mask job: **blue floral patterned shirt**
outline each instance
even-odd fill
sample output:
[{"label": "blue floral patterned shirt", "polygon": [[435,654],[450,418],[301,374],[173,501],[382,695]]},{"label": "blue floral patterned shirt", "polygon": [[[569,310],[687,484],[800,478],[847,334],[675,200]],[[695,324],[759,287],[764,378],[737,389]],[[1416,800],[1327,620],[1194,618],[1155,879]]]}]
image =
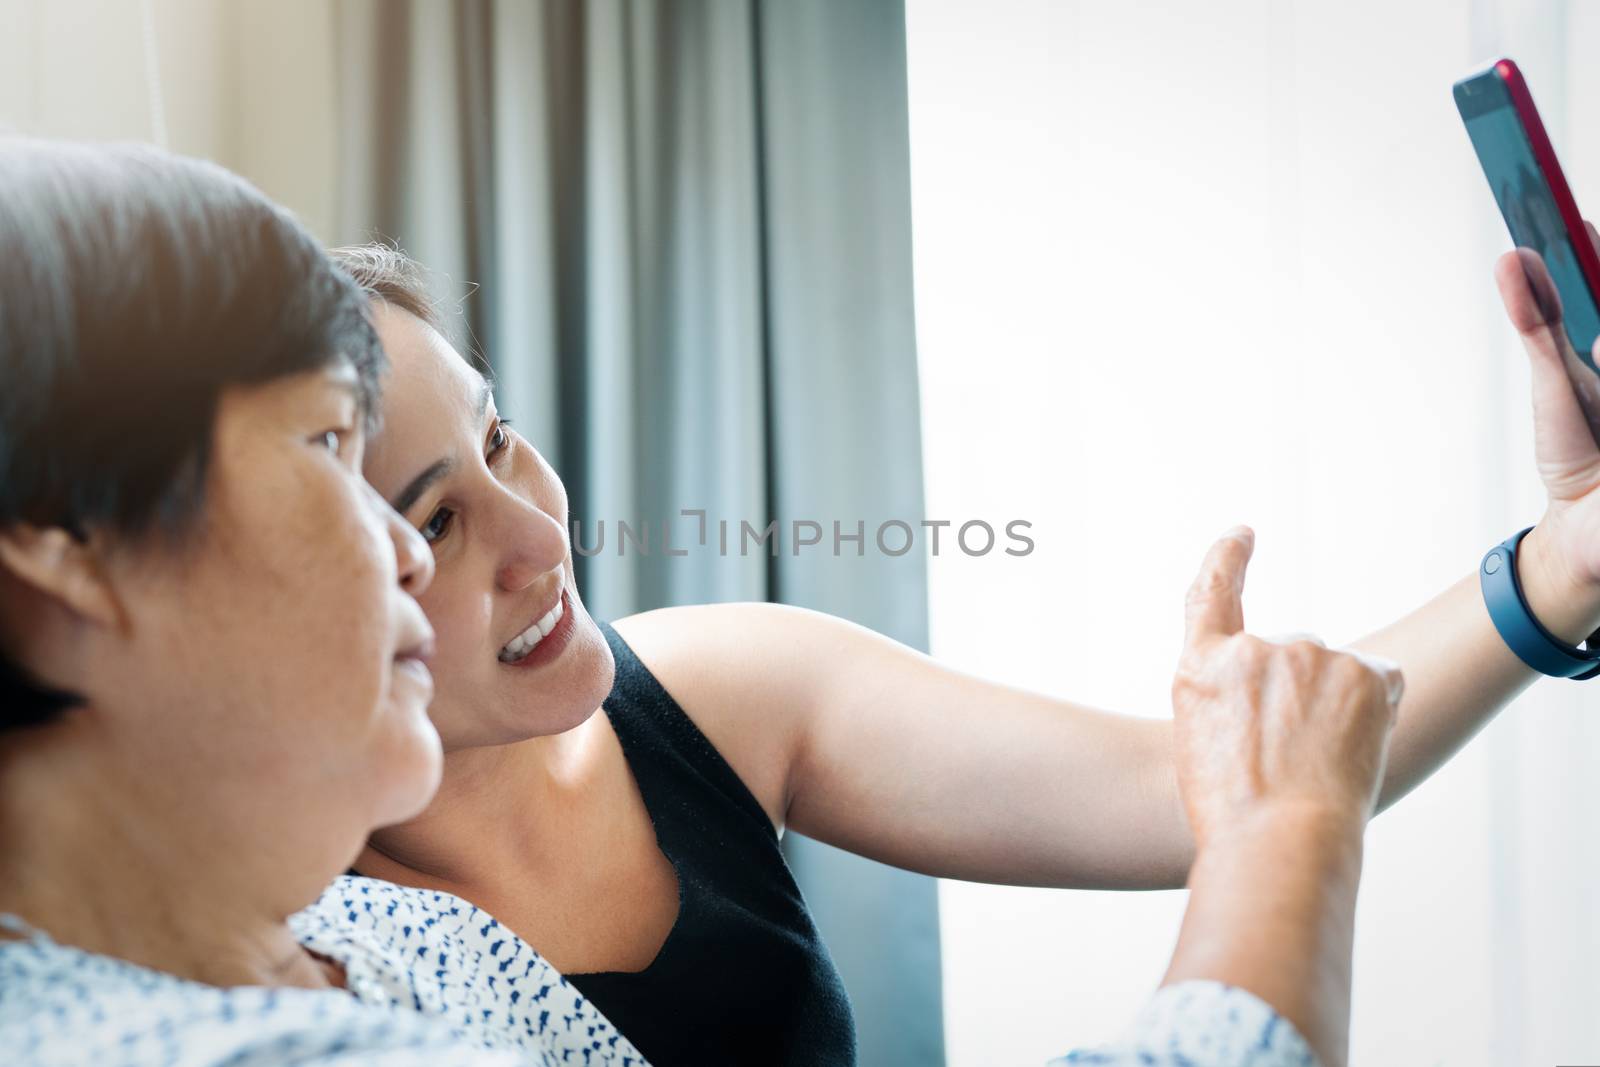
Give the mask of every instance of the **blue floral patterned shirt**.
[{"label": "blue floral patterned shirt", "polygon": [[222,988],[192,982],[112,958],[65,946],[13,919],[7,924],[22,940],[0,940],[0,1062],[17,1067],[512,1067],[645,1067],[644,1060],[598,1011],[528,945],[482,911],[456,896],[348,876],[337,880],[312,907],[291,917],[289,925],[304,946],[342,964],[346,974],[345,991],[250,986]]},{"label": "blue floral patterned shirt", "polygon": [[1121,1041],[1101,1049],[1077,1051],[1050,1062],[1050,1067],[1311,1067],[1319,1065],[1308,1044],[1294,1027],[1266,1003],[1245,990],[1209,981],[1189,981],[1162,988],[1150,999]]}]

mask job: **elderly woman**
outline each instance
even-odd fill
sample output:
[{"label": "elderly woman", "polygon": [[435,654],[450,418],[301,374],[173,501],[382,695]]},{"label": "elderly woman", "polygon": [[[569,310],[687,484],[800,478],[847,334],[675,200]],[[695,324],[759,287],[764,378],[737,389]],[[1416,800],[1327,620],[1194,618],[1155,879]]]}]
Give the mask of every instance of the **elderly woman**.
[{"label": "elderly woman", "polygon": [[[491,911],[542,951],[659,1065],[712,1061],[851,1064],[855,1050],[849,1001],[778,847],[785,827],[891,864],[946,877],[1061,887],[1146,888],[1183,886],[1196,854],[1174,771],[1172,723],[1107,713],[964,675],[868,630],[820,613],[767,603],[669,607],[607,623],[588,616],[574,578],[565,487],[537,449],[498,416],[489,383],[450,346],[416,265],[391,248],[367,246],[334,253],[374,300],[377,327],[396,369],[384,401],[384,427],[364,461],[370,481],[429,541],[438,573],[420,599],[439,636],[433,716],[447,749],[441,794],[422,816],[375,834],[357,869],[379,878],[456,893]],[[1356,647],[1403,665],[1410,685],[1380,796],[1389,804],[1423,780],[1536,676],[1499,638],[1471,573],[1438,597]],[[1596,448],[1560,363],[1536,362],[1539,462],[1550,491],[1549,511],[1521,545],[1520,568],[1529,604],[1549,629],[1575,642],[1600,622],[1600,497]]]},{"label": "elderly woman", "polygon": [[374,828],[418,814],[438,784],[441,745],[429,720],[431,631],[414,599],[434,573],[428,548],[371,490],[359,471],[384,361],[360,294],[298,225],[244,182],[212,166],[146,151],[0,141],[0,804],[0,1056],[7,1064],[385,1064],[642,1063],[628,1042],[517,937],[460,899],[338,876]]}]

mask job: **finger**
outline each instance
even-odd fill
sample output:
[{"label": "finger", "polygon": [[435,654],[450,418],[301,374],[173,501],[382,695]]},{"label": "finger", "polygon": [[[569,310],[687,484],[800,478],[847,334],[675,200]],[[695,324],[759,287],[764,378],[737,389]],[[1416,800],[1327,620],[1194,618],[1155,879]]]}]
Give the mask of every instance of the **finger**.
[{"label": "finger", "polygon": [[1243,629],[1242,591],[1246,568],[1254,548],[1254,533],[1248,527],[1238,526],[1229,531],[1211,546],[1186,596],[1186,648],[1195,648],[1211,640],[1236,634]]},{"label": "finger", "polygon": [[[1573,355],[1564,328],[1560,325],[1559,304],[1547,269],[1538,255],[1524,248],[1500,257],[1495,266],[1495,279],[1509,316],[1530,359],[1536,451],[1541,471],[1556,480],[1548,487],[1557,498],[1568,499],[1590,488],[1596,464],[1600,462],[1600,450],[1582,405],[1575,382],[1585,382],[1594,377]],[[1535,295],[1539,290],[1549,290],[1545,296]]]},{"label": "finger", "polygon": [[[1559,293],[1541,256],[1532,249],[1518,248],[1498,258],[1495,268],[1495,278],[1513,326],[1523,335],[1544,329],[1553,331],[1562,321],[1562,306]],[[1552,333],[1552,341],[1558,336]]]},{"label": "finger", "polygon": [[[1580,405],[1590,429],[1591,438],[1600,443],[1600,376],[1587,364],[1579,359],[1569,344],[1564,347],[1563,362],[1569,379],[1578,397]],[[1600,336],[1589,353],[1591,364],[1600,350]]]},{"label": "finger", "polygon": [[1391,709],[1397,708],[1403,696],[1404,690],[1404,678],[1402,669],[1398,663],[1387,658],[1356,650],[1349,650],[1349,654],[1360,660],[1371,670],[1377,674],[1384,684],[1388,701]]},{"label": "finger", "polygon": [[[1600,442],[1600,378],[1589,368],[1582,365],[1568,345],[1566,354],[1569,374],[1577,387],[1580,401],[1594,437]],[[1600,257],[1600,228],[1586,218],[1584,225],[1589,240],[1596,255]],[[1600,338],[1597,338],[1591,357],[1591,365],[1600,366],[1595,360],[1600,358]]]}]

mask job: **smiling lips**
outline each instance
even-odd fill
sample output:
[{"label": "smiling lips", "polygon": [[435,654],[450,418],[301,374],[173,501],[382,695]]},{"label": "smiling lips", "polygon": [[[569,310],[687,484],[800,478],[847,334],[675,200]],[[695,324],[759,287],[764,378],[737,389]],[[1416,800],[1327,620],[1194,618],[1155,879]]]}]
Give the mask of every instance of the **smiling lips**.
[{"label": "smiling lips", "polygon": [[555,605],[524,631],[507,643],[497,656],[501,663],[514,663],[525,658],[556,626],[564,615],[564,596],[559,593]]}]

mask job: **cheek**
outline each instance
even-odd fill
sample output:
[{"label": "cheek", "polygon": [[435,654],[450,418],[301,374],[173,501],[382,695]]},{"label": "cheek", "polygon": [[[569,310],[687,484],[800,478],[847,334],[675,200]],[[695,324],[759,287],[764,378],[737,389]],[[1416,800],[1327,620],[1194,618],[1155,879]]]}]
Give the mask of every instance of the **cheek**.
[{"label": "cheek", "polygon": [[563,483],[555,471],[537,450],[526,444],[519,444],[517,471],[519,483],[516,487],[520,495],[546,513],[556,518],[565,526],[568,506],[568,500]]},{"label": "cheek", "polygon": [[273,576],[282,595],[283,623],[300,664],[295,686],[318,694],[325,714],[337,714],[348,723],[364,723],[377,712],[392,669],[393,621],[390,616],[390,587],[396,583],[391,549],[359,500],[338,491],[327,494],[314,512],[307,516],[301,535],[290,541]]},{"label": "cheek", "polygon": [[271,586],[279,616],[276,626],[300,652],[305,672],[338,691],[385,689],[392,650],[391,590],[398,584],[394,551],[358,480],[319,466],[308,471],[291,492],[259,495],[252,529],[265,580]]},{"label": "cheek", "polygon": [[385,606],[391,590],[398,585],[394,550],[383,526],[355,484],[340,480],[306,502],[309,506],[299,509],[300,533],[290,540],[300,558],[288,558],[288,571],[302,576],[298,584],[304,596],[314,602],[316,614],[351,631],[352,639],[370,639],[387,633],[389,622]]},{"label": "cheek", "polygon": [[154,695],[165,692],[175,712],[161,716],[159,730],[173,750],[204,751],[207,766],[227,766],[241,780],[265,776],[314,785],[310,778],[320,767],[346,773],[361,756],[363,741],[388,689],[391,652],[385,582],[394,580],[375,551],[369,530],[336,493],[259,493],[260,505],[242,509],[207,533],[205,546],[152,588],[133,622],[141,634],[134,662],[154,665],[142,679],[129,679]]},{"label": "cheek", "polygon": [[473,653],[482,653],[490,645],[491,605],[489,597],[465,587],[464,583],[450,581],[454,574],[438,575],[419,601],[435,631],[437,648],[436,660],[442,666],[456,668],[469,661]]},{"label": "cheek", "polygon": [[541,458],[539,464],[542,491],[541,507],[549,514],[565,522],[568,506],[568,501],[563,482],[551,467]]},{"label": "cheek", "polygon": [[419,601],[435,632],[436,652],[430,666],[435,680],[435,696],[429,712],[440,727],[452,720],[455,708],[471,703],[486,681],[486,676],[495,669],[496,637],[493,631],[493,601],[485,590],[470,588],[452,567],[438,573]]}]

